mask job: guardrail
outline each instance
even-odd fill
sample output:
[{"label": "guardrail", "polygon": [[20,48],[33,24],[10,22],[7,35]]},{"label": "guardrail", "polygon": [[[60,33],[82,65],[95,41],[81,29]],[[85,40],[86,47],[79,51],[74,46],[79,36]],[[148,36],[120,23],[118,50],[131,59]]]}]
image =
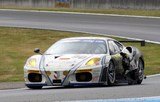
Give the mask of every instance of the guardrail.
[{"label": "guardrail", "polygon": [[140,46],[145,46],[146,44],[145,45],[145,40],[140,40],[142,41],[136,40],[123,40],[125,41],[120,41],[118,42],[127,43],[140,43],[142,45]]},{"label": "guardrail", "polygon": [[125,9],[151,9],[160,10],[160,0],[0,0],[0,7],[38,7],[55,8],[74,8],[91,9],[110,9],[115,8],[120,9],[118,8]]}]

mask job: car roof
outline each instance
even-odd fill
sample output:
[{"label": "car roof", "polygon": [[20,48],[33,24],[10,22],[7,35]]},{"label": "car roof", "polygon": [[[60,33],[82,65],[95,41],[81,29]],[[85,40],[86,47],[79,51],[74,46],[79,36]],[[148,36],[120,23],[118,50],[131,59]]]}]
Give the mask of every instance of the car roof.
[{"label": "car roof", "polygon": [[83,39],[87,39],[100,40],[114,40],[114,39],[107,37],[73,37],[69,38],[65,38],[61,40],[70,40]]}]

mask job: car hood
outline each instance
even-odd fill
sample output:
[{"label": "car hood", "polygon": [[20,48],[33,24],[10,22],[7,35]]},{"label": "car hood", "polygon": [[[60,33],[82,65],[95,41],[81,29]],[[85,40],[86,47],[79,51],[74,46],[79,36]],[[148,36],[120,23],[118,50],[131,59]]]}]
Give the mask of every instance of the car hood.
[{"label": "car hood", "polygon": [[45,55],[44,58],[43,63],[44,61],[43,65],[43,69],[44,67],[46,71],[57,71],[70,70],[70,69],[75,67],[77,65],[84,61],[85,61],[90,58],[94,56],[92,55],[85,54],[81,55],[76,55],[72,54],[70,55],[64,55],[60,56],[52,55]]}]

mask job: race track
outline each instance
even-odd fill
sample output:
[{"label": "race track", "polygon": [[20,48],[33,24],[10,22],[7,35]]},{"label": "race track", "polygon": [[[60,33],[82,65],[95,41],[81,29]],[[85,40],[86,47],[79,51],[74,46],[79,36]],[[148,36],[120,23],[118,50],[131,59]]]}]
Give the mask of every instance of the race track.
[{"label": "race track", "polygon": [[98,15],[78,14],[60,13],[46,12],[22,11],[18,11],[0,10],[0,26],[6,26],[21,27],[34,28],[47,29],[60,30],[67,31],[86,32],[93,33],[106,34],[135,38],[137,38],[154,41],[160,42],[160,18],[148,18],[128,17],[116,16]]},{"label": "race track", "polygon": [[56,87],[52,87],[46,88],[39,90],[31,90],[26,88],[22,89],[4,90],[0,90],[0,101],[3,102],[46,102],[61,101],[65,101],[84,100],[105,99],[110,99],[127,98],[146,97],[156,96],[160,96],[160,87],[159,89],[160,83],[160,76],[157,76],[149,78],[145,79],[142,85],[135,85],[129,86],[125,84],[111,87],[80,87],[70,88]]},{"label": "race track", "polygon": [[[69,31],[84,32],[104,34],[112,34],[117,36],[121,36],[149,40],[153,41],[160,42],[160,18],[148,18],[126,17],[111,16],[101,15],[95,15],[75,14],[61,13],[39,12],[17,11],[8,11],[0,10],[0,26],[20,27],[31,28],[49,29],[58,30]],[[126,85],[121,85],[110,87],[77,87],[73,88],[53,87],[46,87],[41,90],[32,90],[25,88],[21,89],[5,90],[0,90],[0,102],[27,102],[31,101],[38,102],[44,102],[44,101],[48,102],[59,101],[81,100],[102,99],[111,99],[141,97],[160,96],[160,76],[153,76],[155,77],[150,77],[145,80],[141,85],[134,85],[130,86]]]}]

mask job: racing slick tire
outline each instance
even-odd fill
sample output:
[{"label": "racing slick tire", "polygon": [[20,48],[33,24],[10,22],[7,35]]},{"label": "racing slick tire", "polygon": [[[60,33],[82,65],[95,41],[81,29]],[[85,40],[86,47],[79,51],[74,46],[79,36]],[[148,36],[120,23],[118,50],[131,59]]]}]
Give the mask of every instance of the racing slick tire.
[{"label": "racing slick tire", "polygon": [[115,66],[113,62],[114,61],[110,61],[109,66],[107,69],[107,73],[106,78],[107,76],[107,82],[109,86],[111,86],[115,85],[116,77]]},{"label": "racing slick tire", "polygon": [[139,59],[138,64],[138,69],[134,70],[131,74],[131,76],[132,80],[128,80],[128,85],[139,84],[141,84],[143,80],[144,76],[144,67],[143,60],[141,59]]},{"label": "racing slick tire", "polygon": [[141,84],[143,80],[144,76],[144,67],[143,60],[141,59],[139,59],[138,65],[138,69],[136,73],[137,77],[136,75],[137,79],[137,84]]}]

